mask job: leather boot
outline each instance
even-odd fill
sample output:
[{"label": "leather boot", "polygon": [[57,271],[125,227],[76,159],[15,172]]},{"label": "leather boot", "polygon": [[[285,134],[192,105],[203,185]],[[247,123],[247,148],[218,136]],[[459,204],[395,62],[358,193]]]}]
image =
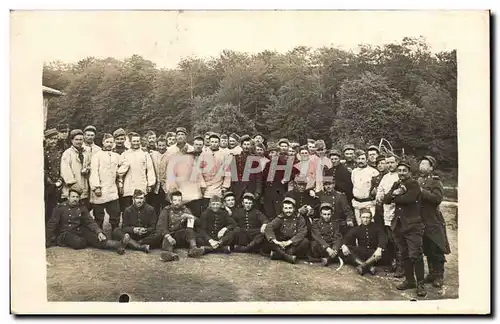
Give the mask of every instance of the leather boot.
[{"label": "leather boot", "polygon": [[203,249],[203,254],[213,253],[214,251],[214,250],[211,246],[207,245],[206,246],[202,246],[201,249]]},{"label": "leather boot", "polygon": [[437,288],[442,288],[442,287],[444,283],[444,262],[442,261],[438,261],[434,263],[435,269],[435,275],[432,285]]},{"label": "leather boot", "polygon": [[221,246],[215,251],[227,254],[230,254],[231,252],[231,248],[229,246],[226,245],[222,246]]},{"label": "leather boot", "polygon": [[365,268],[365,264],[362,260],[352,253],[351,254],[351,258],[352,262],[356,265],[356,270],[358,273],[358,274],[362,275],[364,274],[366,269]]},{"label": "leather boot", "polygon": [[150,251],[150,246],[146,244],[141,244],[136,241],[132,239],[131,238],[126,246],[128,246],[135,250],[140,251],[144,251],[142,252],[149,253]]},{"label": "leather boot", "polygon": [[279,260],[283,259],[283,255],[279,252],[274,250],[271,250],[269,256],[271,260]]},{"label": "leather boot", "polygon": [[405,290],[409,289],[416,288],[416,284],[414,276],[414,272],[413,263],[411,259],[406,259],[403,264],[404,266],[405,280],[395,288],[399,289],[397,290]]},{"label": "leather boot", "polygon": [[296,256],[294,255],[288,254],[284,254],[284,260],[288,262],[288,263],[295,264],[296,262]]},{"label": "leather boot", "polygon": [[427,259],[428,271],[429,271],[423,282],[426,283],[431,283],[434,281],[435,277],[435,270],[434,261],[428,258]]},{"label": "leather boot", "polygon": [[247,246],[239,245],[235,245],[232,250],[235,252],[240,253],[244,253],[248,252],[248,250]]},{"label": "leather boot", "polygon": [[365,267],[367,267],[369,271],[372,275],[375,275],[376,273],[376,269],[374,265],[376,263],[380,260],[372,256],[367,260],[365,262]]},{"label": "leather boot", "polygon": [[204,254],[204,250],[201,248],[197,247],[195,239],[191,239],[189,242],[190,248],[188,252],[188,257],[199,257],[203,255]]},{"label": "leather boot", "polygon": [[162,242],[162,250],[164,250],[164,252],[162,252],[160,256],[163,262],[175,261],[179,260],[179,256],[178,255],[174,253],[174,248],[172,244],[166,239],[168,238],[164,238]]},{"label": "leather boot", "polygon": [[425,286],[423,281],[421,281],[417,283],[417,296],[420,297],[424,297],[428,294],[427,293],[425,289]]},{"label": "leather boot", "polygon": [[125,248],[122,242],[113,240],[107,240],[105,243],[104,247],[105,249],[114,250],[119,254],[122,255],[125,253]]},{"label": "leather boot", "polygon": [[398,251],[396,254],[396,269],[394,275],[395,278],[402,278],[404,275],[404,263],[402,259],[401,253]]}]

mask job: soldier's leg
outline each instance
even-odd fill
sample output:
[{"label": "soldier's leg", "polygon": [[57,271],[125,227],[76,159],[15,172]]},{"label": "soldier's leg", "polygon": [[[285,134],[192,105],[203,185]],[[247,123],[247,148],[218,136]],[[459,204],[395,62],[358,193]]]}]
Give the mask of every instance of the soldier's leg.
[{"label": "soldier's leg", "polygon": [[234,231],[232,230],[227,230],[223,236],[220,240],[221,244],[221,246],[227,246],[231,245],[232,242],[234,238]]},{"label": "soldier's leg", "polygon": [[296,263],[297,258],[295,255],[291,254],[286,250],[288,249],[284,249],[281,247],[271,242],[269,243],[270,253],[270,259],[273,260],[284,260],[288,262],[293,264]]},{"label": "soldier's leg", "polygon": [[80,249],[84,249],[87,245],[87,242],[83,236],[79,233],[73,231],[71,232],[65,232],[59,235],[57,239],[57,245],[65,247],[69,247],[76,250]]},{"label": "soldier's leg", "polygon": [[174,237],[176,241],[176,247],[189,247],[188,256],[191,257],[199,257],[204,254],[204,249],[197,246],[196,237],[195,231],[191,228],[186,228],[178,230],[174,233]]},{"label": "soldier's leg", "polygon": [[157,233],[150,233],[152,234],[148,234],[140,239],[138,242],[139,243],[143,245],[149,245],[150,249],[156,249],[161,247],[163,238],[161,234]]},{"label": "soldier's leg", "polygon": [[89,198],[84,198],[80,200],[80,205],[85,206],[88,210],[89,212],[93,210],[93,206],[90,202]]},{"label": "soldier's leg", "polygon": [[246,230],[238,227],[233,232],[232,250],[235,252],[245,253],[247,250],[246,246],[249,242],[249,238],[248,234]]},{"label": "soldier's leg", "polygon": [[107,238],[107,239],[103,241],[99,241],[98,236],[97,234],[93,232],[86,228],[85,227],[82,231],[83,236],[90,246],[94,247],[94,248],[110,250],[116,251],[119,254],[124,254],[125,252],[125,248],[122,242],[114,240]]},{"label": "soldier's leg", "polygon": [[323,248],[317,241],[312,241],[310,245],[310,256],[311,261],[316,262],[322,261],[321,260],[321,258],[327,258],[328,256],[328,254]]},{"label": "soldier's leg", "polygon": [[162,261],[167,262],[173,261],[177,261],[179,260],[179,256],[175,253],[174,252],[174,245],[170,242],[166,236],[162,238],[161,249],[164,251],[162,251],[160,256]]},{"label": "soldier's leg", "polygon": [[356,221],[356,224],[359,225],[361,224],[360,210],[358,205],[359,203],[353,199],[352,202],[352,204]]},{"label": "soldier's leg", "polygon": [[388,239],[387,250],[386,248],[387,255],[387,259],[391,260],[392,265],[393,263],[392,269],[394,272],[394,277],[399,278],[403,277],[404,275],[403,263],[403,259],[401,254],[395,241],[393,232],[390,226],[385,226],[386,234]]},{"label": "soldier's leg", "polygon": [[304,238],[304,239],[296,244],[293,244],[286,249],[287,252],[292,255],[296,255],[299,258],[306,258],[308,254],[310,241],[306,238]]},{"label": "soldier's leg", "polygon": [[424,234],[423,239],[423,253],[426,257],[427,259],[428,273],[424,280],[425,283],[431,283],[434,281],[435,277],[435,265],[434,267],[435,262],[433,253],[431,244],[432,240],[426,236]]},{"label": "soldier's leg", "polygon": [[444,266],[446,259],[444,253],[434,241],[424,235],[423,238],[423,249],[424,253],[427,257],[427,261],[429,269],[429,275],[423,281],[427,283],[432,283],[433,286],[437,288],[441,288],[443,284],[444,276]]},{"label": "soldier's leg", "polygon": [[396,287],[399,290],[404,290],[414,288],[416,288],[416,284],[415,280],[413,263],[411,259],[409,258],[407,242],[404,233],[403,233],[397,229],[393,232],[393,236],[396,243],[398,249],[401,254],[401,258],[403,262],[403,266],[405,281]]},{"label": "soldier's leg", "polygon": [[423,224],[417,228],[417,226],[406,234],[405,237],[407,242],[409,258],[412,260],[414,270],[417,282],[417,296],[422,297],[426,296],[426,293],[424,283],[424,279],[425,273],[423,257]]},{"label": "soldier's leg", "polygon": [[102,229],[103,229],[103,225],[105,216],[105,208],[106,204],[94,204],[93,209],[93,215],[96,222],[98,226]]},{"label": "soldier's leg", "polygon": [[260,232],[260,229],[256,229],[248,232],[248,238],[250,241],[247,245],[246,247],[248,251],[248,252],[252,252],[256,251],[261,247],[265,240],[265,236],[264,234]]},{"label": "soldier's leg", "polygon": [[111,226],[111,230],[113,231],[117,228],[118,228],[120,221],[120,208],[118,199],[106,203],[106,209],[109,216],[109,221]]},{"label": "soldier's leg", "polygon": [[136,241],[139,237],[138,235],[134,234],[125,233],[121,228],[115,228],[112,233],[112,238],[115,240],[122,242],[123,243],[125,247],[129,247],[135,250],[142,251],[148,253],[150,252],[150,246],[146,244],[142,244]]}]

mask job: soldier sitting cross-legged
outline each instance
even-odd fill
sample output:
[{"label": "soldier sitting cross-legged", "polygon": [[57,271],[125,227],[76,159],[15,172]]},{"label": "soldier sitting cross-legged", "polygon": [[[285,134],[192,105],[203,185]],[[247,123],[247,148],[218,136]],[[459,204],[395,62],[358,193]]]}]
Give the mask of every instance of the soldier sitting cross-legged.
[{"label": "soldier sitting cross-legged", "polygon": [[114,239],[128,241],[128,246],[135,250],[143,251],[149,253],[151,247],[155,247],[156,240],[153,234],[155,229],[157,217],[154,209],[155,208],[145,202],[145,194],[141,189],[136,189],[133,194],[133,203],[124,210],[122,227],[114,230],[112,235]]},{"label": "soldier sitting cross-legged", "polygon": [[[348,260],[352,263],[357,266],[356,269],[360,275],[363,275],[368,269],[373,276],[377,273],[374,265],[382,259],[382,255],[387,243],[387,238],[384,231],[379,225],[372,222],[372,215],[370,209],[366,208],[362,208],[360,211],[361,224],[360,225],[349,230],[344,239],[344,243],[342,246],[342,251],[344,255],[349,256]],[[345,242],[353,242],[355,238],[358,242],[357,246],[349,245]]]},{"label": "soldier sitting cross-legged", "polygon": [[321,261],[324,266],[328,266],[338,255],[338,253],[342,244],[342,236],[340,232],[339,223],[332,218],[333,210],[333,206],[329,203],[322,203],[320,207],[320,218],[316,219],[312,222],[311,235],[312,239],[311,246],[311,261],[316,261],[315,259],[321,258]]},{"label": "soldier sitting cross-legged", "polygon": [[123,254],[125,251],[124,245],[129,243],[125,241],[121,242],[107,239],[102,230],[90,215],[87,208],[80,204],[80,192],[70,188],[68,191],[68,200],[54,208],[52,216],[47,225],[46,240],[46,246],[48,247],[56,245],[69,247],[75,249],[81,249],[90,246],[100,249],[105,249],[114,250],[119,254]]},{"label": "soldier sitting cross-legged", "polygon": [[176,261],[180,258],[174,251],[174,247],[189,247],[188,257],[198,257],[203,255],[203,250],[196,245],[196,230],[200,225],[199,221],[182,202],[182,193],[179,191],[175,191],[170,194],[171,205],[164,207],[160,214],[156,227],[155,237],[161,244],[162,251],[161,255],[161,259],[166,262],[171,261]]},{"label": "soldier sitting cross-legged", "polygon": [[261,213],[255,206],[255,196],[251,193],[245,193],[243,196],[243,208],[238,208],[232,216],[237,224],[234,234],[235,234],[234,245],[234,251],[243,253],[257,250],[264,241],[265,237],[263,233],[268,220],[266,216]]},{"label": "soldier sitting cross-legged", "polygon": [[307,227],[305,219],[295,211],[296,201],[290,197],[286,197],[283,201],[282,214],[272,220],[265,228],[265,235],[268,241],[264,251],[270,250],[270,258],[273,260],[283,259],[290,263],[296,263],[297,257],[307,257],[309,246],[309,241],[306,237],[307,233]]},{"label": "soldier sitting cross-legged", "polygon": [[222,198],[216,195],[210,198],[209,207],[201,214],[200,221],[200,230],[197,239],[198,243],[203,249],[205,253],[216,252],[231,253],[230,245],[233,240],[234,235],[233,231],[236,227],[236,223],[226,210],[222,208]]}]

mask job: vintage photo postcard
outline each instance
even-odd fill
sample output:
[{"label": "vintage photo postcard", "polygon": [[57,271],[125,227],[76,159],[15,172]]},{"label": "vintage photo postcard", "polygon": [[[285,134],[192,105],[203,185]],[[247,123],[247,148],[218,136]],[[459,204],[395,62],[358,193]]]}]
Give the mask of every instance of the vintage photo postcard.
[{"label": "vintage photo postcard", "polygon": [[19,314],[490,314],[490,94],[489,39],[489,11],[180,11],[14,11],[10,13],[11,111],[11,313]]}]

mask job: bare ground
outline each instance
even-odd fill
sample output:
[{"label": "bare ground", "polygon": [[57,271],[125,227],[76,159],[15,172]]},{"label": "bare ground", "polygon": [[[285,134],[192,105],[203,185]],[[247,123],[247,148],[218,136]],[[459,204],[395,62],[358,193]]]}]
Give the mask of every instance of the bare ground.
[{"label": "bare ground", "polygon": [[[239,254],[223,255],[213,254],[197,259],[187,258],[185,250],[179,250],[180,260],[176,262],[165,263],[160,260],[160,251],[156,250],[149,255],[142,252],[128,250],[122,257],[114,252],[94,249],[74,250],[58,247],[47,249],[47,285],[49,301],[117,301],[120,295],[126,293],[131,297],[131,301],[223,302],[228,301],[335,301],[358,300],[406,300],[416,298],[415,290],[400,292],[394,288],[401,280],[392,277],[381,268],[376,276],[367,275],[359,276],[353,267],[347,265],[335,272],[336,264],[326,268],[316,264],[307,264],[303,262],[294,265],[279,261],[272,261],[260,255]],[[446,204],[442,209],[448,224],[448,235],[452,251],[447,257],[445,276],[445,287],[439,290],[427,284],[428,296],[424,299],[443,299],[458,298],[458,259],[456,221],[457,208]]]}]

